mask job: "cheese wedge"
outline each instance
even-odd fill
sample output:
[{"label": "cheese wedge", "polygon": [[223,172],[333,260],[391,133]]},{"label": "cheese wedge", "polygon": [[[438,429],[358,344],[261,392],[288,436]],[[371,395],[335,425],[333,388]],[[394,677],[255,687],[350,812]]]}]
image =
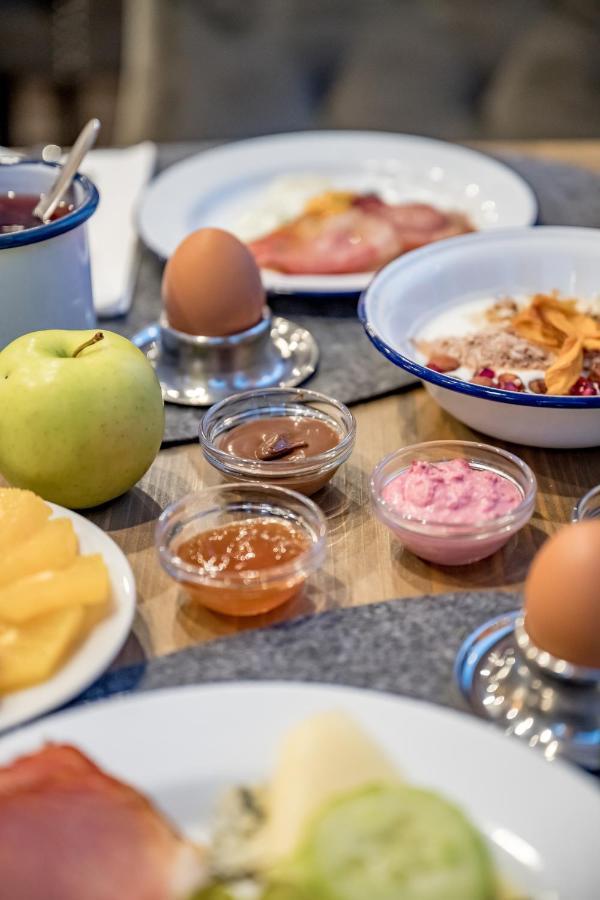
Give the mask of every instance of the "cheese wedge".
[{"label": "cheese wedge", "polygon": [[267,789],[266,801],[268,818],[265,827],[257,833],[253,852],[261,868],[267,868],[291,854],[297,847],[310,821],[324,806],[336,797],[365,785],[400,782],[400,775],[382,751],[352,719],[340,711],[313,716],[292,729],[284,738],[273,778]]}]

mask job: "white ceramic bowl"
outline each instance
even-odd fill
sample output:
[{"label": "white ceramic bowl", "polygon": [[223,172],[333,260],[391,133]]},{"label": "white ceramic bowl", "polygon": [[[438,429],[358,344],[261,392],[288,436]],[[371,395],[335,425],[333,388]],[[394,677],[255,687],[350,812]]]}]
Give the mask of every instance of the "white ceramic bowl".
[{"label": "white ceramic bowl", "polygon": [[[2,295],[2,314],[0,318],[0,349],[22,334],[45,329],[83,329],[93,327],[96,321],[93,304],[89,253],[85,223],[95,210],[99,200],[98,190],[85,176],[77,175],[71,190],[74,209],[60,218],[38,227],[14,233],[0,234],[0,291]],[[47,192],[57,175],[58,168],[54,164],[3,156],[0,160],[0,196],[13,190],[16,194],[37,195]]]},{"label": "white ceramic bowl", "polygon": [[533,446],[557,448],[600,446],[600,397],[558,396],[511,392],[472,384],[427,368],[418,362],[418,354],[412,341],[429,321],[453,305],[458,305],[466,300],[498,294],[514,295],[558,291],[563,295],[587,298],[600,296],[600,229],[562,227],[532,227],[473,234],[442,241],[401,257],[381,270],[361,297],[358,313],[368,336],[378,350],[395,364],[423,380],[428,391],[444,409],[472,428],[501,439]]}]

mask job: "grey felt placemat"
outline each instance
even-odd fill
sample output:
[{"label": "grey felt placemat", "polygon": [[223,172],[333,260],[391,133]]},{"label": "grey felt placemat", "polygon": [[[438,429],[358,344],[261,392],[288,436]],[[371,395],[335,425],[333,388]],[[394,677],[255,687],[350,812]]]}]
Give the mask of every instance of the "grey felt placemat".
[{"label": "grey felt placemat", "polygon": [[[349,404],[379,397],[401,388],[404,373],[389,362],[372,347],[356,317],[356,300],[344,298],[291,298],[278,297],[269,301],[274,311],[308,328],[318,340],[321,356],[318,371],[308,382],[311,388],[321,391]],[[524,157],[506,155],[501,158],[529,182],[537,196],[540,210],[539,223],[549,225],[576,225],[600,227],[600,176],[582,169],[560,164],[552,164]],[[108,320],[105,325],[130,336],[147,324],[157,319],[160,311],[160,283],[162,264],[150,251],[142,250],[139,273],[132,311],[126,318]],[[197,439],[199,421],[205,411],[167,404],[164,443],[186,442]],[[162,147],[159,153],[159,169],[201,149],[193,145]]]},{"label": "grey felt placemat", "polygon": [[285,680],[341,684],[401,694],[460,708],[463,704],[453,679],[453,665],[459,647],[472,630],[490,618],[520,606],[519,595],[503,592],[467,592],[398,600],[349,609],[330,611],[313,617],[299,619],[264,629],[250,631],[191,648],[144,663],[107,673],[77,701],[86,702],[133,690],[142,691],[188,684],[222,682],[234,680]]}]

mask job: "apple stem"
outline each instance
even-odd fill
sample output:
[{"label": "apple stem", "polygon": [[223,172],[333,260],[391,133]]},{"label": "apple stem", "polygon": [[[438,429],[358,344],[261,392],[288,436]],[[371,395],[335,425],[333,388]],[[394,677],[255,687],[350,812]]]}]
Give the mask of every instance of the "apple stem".
[{"label": "apple stem", "polygon": [[104,336],[102,332],[96,332],[91,338],[83,343],[77,348],[73,354],[73,358],[77,357],[82,351],[88,347],[93,345],[98,342],[104,339]]}]

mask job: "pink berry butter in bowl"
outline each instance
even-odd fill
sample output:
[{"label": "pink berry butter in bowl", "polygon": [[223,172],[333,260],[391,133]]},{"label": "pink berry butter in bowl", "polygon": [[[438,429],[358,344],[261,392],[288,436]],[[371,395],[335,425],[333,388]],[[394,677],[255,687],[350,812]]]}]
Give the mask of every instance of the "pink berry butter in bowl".
[{"label": "pink berry butter in bowl", "polygon": [[472,442],[448,440],[422,443],[403,448],[385,457],[374,469],[371,480],[371,498],[377,515],[405,547],[423,559],[442,565],[461,565],[475,562],[493,554],[530,520],[534,507],[537,488],[535,476],[529,466],[516,456],[493,446]]}]

